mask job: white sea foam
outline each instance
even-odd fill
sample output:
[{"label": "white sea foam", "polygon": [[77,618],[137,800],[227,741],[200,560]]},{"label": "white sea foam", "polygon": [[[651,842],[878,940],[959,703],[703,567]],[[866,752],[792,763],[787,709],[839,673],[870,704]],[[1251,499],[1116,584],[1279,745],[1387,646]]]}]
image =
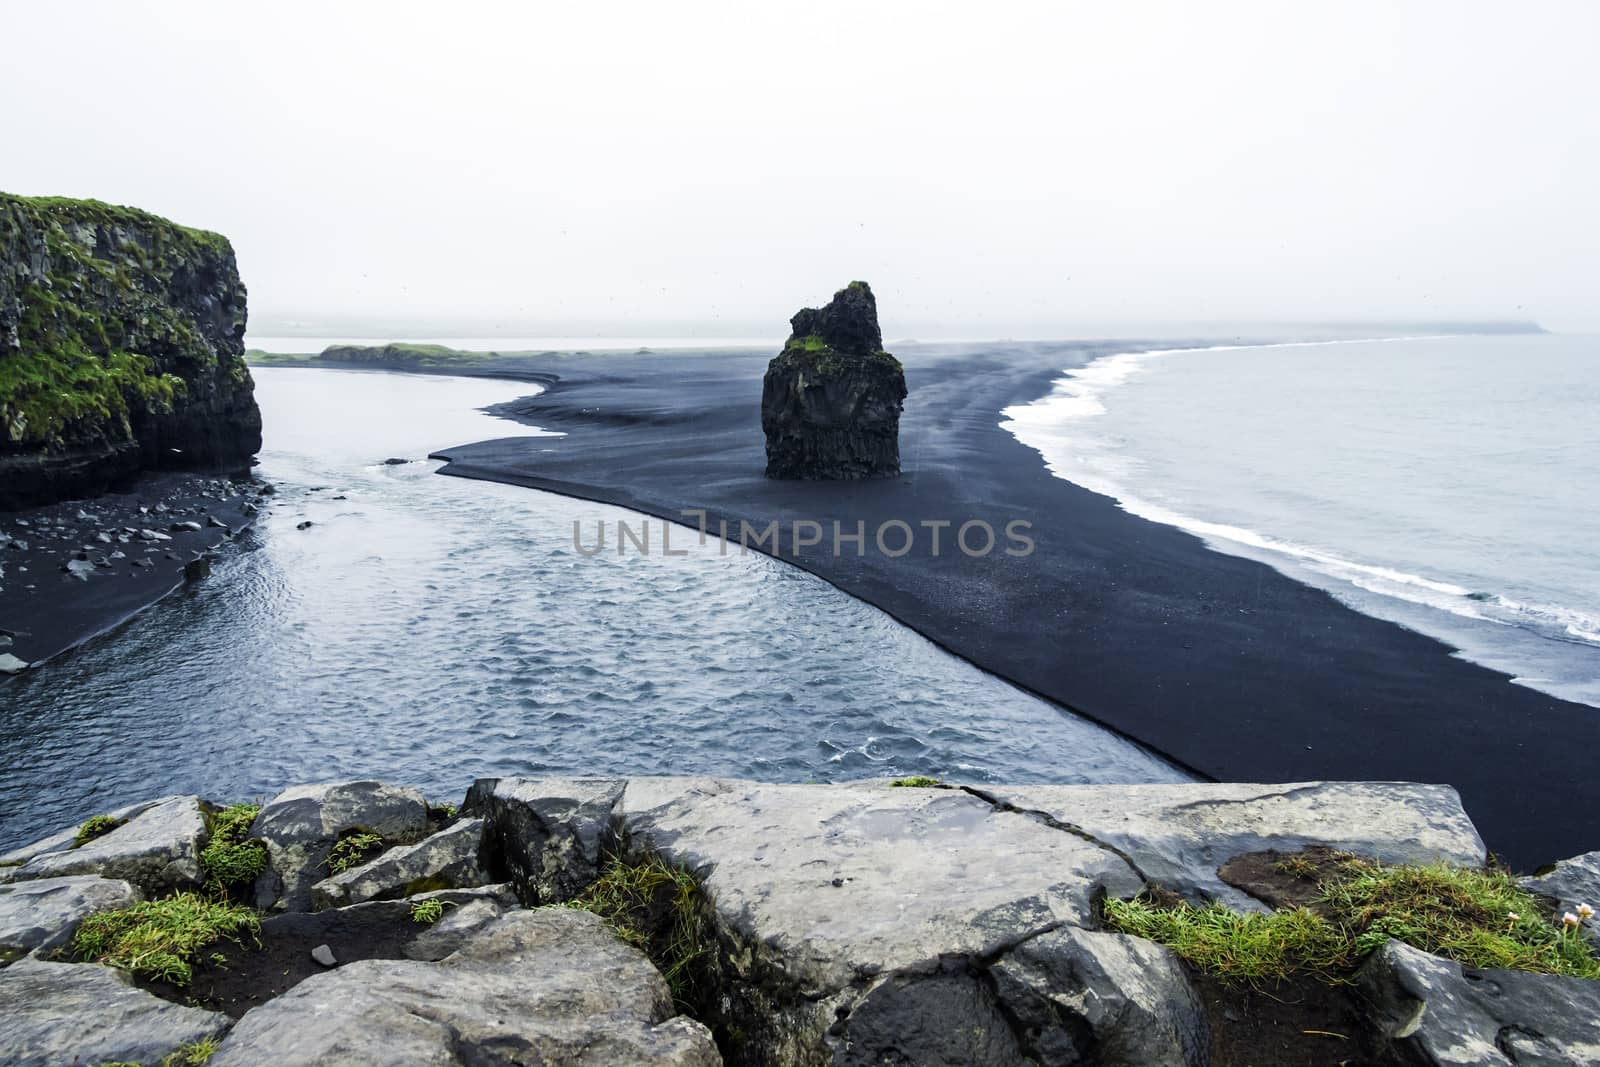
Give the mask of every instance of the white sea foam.
[{"label": "white sea foam", "polygon": [[1064,374],[1045,398],[1004,409],[1000,426],[1040,453],[1052,474],[1113,499],[1130,514],[1191,532],[1219,550],[1260,558],[1305,580],[1314,576],[1335,580],[1328,588],[1338,596],[1340,586],[1470,619],[1520,629],[1545,639],[1600,646],[1600,618],[1560,605],[1526,602],[1492,592],[1479,591],[1445,576],[1429,576],[1363,561],[1238,526],[1201,519],[1138,495],[1128,484],[1137,480],[1138,457],[1119,448],[1119,442],[1088,432],[1083,420],[1105,415],[1107,395],[1148,371],[1163,358],[1184,354],[1256,348],[1284,348],[1422,340],[1418,338],[1367,339],[1144,350],[1110,354]]}]

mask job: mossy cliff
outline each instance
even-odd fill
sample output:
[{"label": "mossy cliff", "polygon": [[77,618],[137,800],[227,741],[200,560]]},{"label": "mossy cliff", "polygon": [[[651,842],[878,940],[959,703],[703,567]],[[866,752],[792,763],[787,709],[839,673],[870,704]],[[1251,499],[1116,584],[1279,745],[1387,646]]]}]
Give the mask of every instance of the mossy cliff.
[{"label": "mossy cliff", "polygon": [[804,308],[791,319],[792,332],[782,352],[770,362],[763,381],[762,424],[766,436],[767,476],[775,478],[810,479],[855,479],[899,474],[898,425],[906,390],[903,368],[897,359],[883,350],[874,297],[866,282],[856,281],[836,293],[826,308]]},{"label": "mossy cliff", "polygon": [[261,418],[243,356],[247,298],[229,241],[217,234],[183,227],[144,212],[88,200],[18,197],[0,193],[0,509],[96,493],[144,469],[244,466],[261,445]]}]

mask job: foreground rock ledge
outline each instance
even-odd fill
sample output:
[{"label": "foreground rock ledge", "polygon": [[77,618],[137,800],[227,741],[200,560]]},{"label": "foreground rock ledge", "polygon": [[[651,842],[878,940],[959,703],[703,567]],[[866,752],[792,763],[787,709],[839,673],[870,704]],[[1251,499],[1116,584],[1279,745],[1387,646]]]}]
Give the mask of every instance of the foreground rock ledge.
[{"label": "foreground rock ledge", "polygon": [[[94,900],[117,903],[184,884],[197,847],[190,812],[210,810],[211,801],[179,796],[122,809],[123,827],[73,850],[73,827],[7,856],[9,889],[59,897],[62,906],[19,923],[11,952],[28,954],[0,971],[0,1063],[155,1062],[181,1042],[220,1034],[216,1064],[371,1062],[462,1064],[1209,1064],[1209,1017],[1184,969],[1164,946],[1099,928],[1098,901],[1158,885],[1193,899],[1262,906],[1219,881],[1216,868],[1241,853],[1327,844],[1401,862],[1484,863],[1483,845],[1450,788],[1400,783],[894,788],[883,782],[788,786],[708,778],[480,779],[444,824],[417,791],[370,781],[297,786],[265,805],[252,832],[269,857],[253,898],[275,914],[262,935],[335,916],[409,915],[412,901],[438,899],[446,911],[393,958],[356,959],[310,975],[236,1019],[164,1001],[103,966],[49,961]],[[1474,972],[1391,942],[1363,971],[1372,1032],[1417,1063],[1516,1062],[1529,1050],[1551,1063],[1592,1063],[1594,1015],[1548,1017],[1594,1001],[1597,983],[1512,972]],[[557,906],[587,893],[613,861],[665,864],[693,875],[702,940],[673,996],[656,966],[593,913]],[[380,835],[385,848],[337,875],[327,870],[330,850],[348,834]]]}]

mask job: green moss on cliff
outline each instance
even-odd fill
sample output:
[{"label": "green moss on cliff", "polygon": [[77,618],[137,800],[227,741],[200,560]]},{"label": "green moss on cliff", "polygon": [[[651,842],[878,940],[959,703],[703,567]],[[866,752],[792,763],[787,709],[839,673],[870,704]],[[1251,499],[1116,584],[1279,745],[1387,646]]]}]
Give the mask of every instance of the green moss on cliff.
[{"label": "green moss on cliff", "polygon": [[[51,197],[26,198],[0,194],[0,375],[0,451],[57,450],[75,446],[115,445],[132,440],[140,414],[168,415],[191,396],[188,383],[217,369],[218,354],[187,311],[174,306],[173,289],[207,288],[234,271],[232,249],[222,235],[182,226],[138,210],[93,201]],[[248,369],[233,358],[226,370],[234,388],[249,389]]]}]

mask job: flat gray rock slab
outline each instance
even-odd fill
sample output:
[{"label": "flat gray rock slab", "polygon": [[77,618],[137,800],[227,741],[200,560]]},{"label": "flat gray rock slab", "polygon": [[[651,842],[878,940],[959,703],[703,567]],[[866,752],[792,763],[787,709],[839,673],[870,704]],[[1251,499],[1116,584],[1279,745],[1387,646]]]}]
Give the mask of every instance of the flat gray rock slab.
[{"label": "flat gray rock slab", "polygon": [[149,896],[200,885],[203,880],[198,857],[208,837],[201,798],[192,795],[165,797],[140,807],[123,825],[78,847],[40,853],[13,871],[12,881],[89,874],[128,881]]},{"label": "flat gray rock slab", "polygon": [[[1521,886],[1529,891],[1557,900],[1557,913],[1576,912],[1580,905],[1585,904],[1600,912],[1600,850],[1580,855],[1557,863],[1552,871],[1545,875],[1521,879]],[[1582,928],[1591,941],[1600,947],[1600,914],[1583,923]]]},{"label": "flat gray rock slab", "polygon": [[[37,856],[46,853],[63,851],[71,848],[81,823],[60,830],[43,839],[0,856],[0,864],[8,865],[25,863]],[[156,801],[145,801],[103,813],[114,819],[124,821],[151,807]]]},{"label": "flat gray rock slab", "polygon": [[1220,881],[1216,871],[1227,860],[1245,853],[1267,850],[1294,851],[1311,844],[1323,844],[1395,863],[1426,863],[1441,860],[1457,865],[1482,866],[1487,851],[1452,787],[1383,782],[1323,782],[1268,785],[1204,783],[1117,785],[982,787],[982,794],[1025,811],[1037,812],[1127,855],[1149,880],[1172,889],[1192,900],[1216,899],[1239,910],[1262,910],[1266,906]]},{"label": "flat gray rock slab", "polygon": [[168,1002],[134,986],[120,971],[94,964],[70,964],[24,959],[0,972],[0,1062],[12,1067],[60,1067],[75,1064],[92,1065],[110,1062],[156,1064],[180,1046],[223,1033],[230,1023],[225,1015]]},{"label": "flat gray rock slab", "polygon": [[24,881],[0,886],[0,967],[31,952],[52,950],[66,944],[83,918],[94,913],[128,906],[141,899],[138,891],[129,882],[90,876],[70,876]]},{"label": "flat gray rock slab", "polygon": [[1600,1062],[1600,982],[1523,972],[1473,970],[1392,940],[1366,963],[1359,977],[1360,987],[1372,1004],[1376,1021],[1388,1036],[1409,1046],[1422,1062],[1443,1067],[1591,1067]]},{"label": "flat gray rock slab", "polygon": [[262,840],[267,846],[269,867],[255,882],[255,906],[264,910],[310,910],[312,885],[330,875],[325,862],[340,834],[357,829],[375,832],[387,842],[413,842],[426,832],[427,812],[423,795],[416,789],[392,786],[373,780],[301,785],[285,790],[264,806],[251,828],[250,837]]},{"label": "flat gray rock slab", "polygon": [[756,945],[809,996],[828,995],[861,978],[950,956],[987,957],[1055,925],[1093,925],[1098,895],[1133,895],[1143,884],[1126,863],[1110,852],[1026,816],[1006,812],[959,790],[897,788],[852,789],[726,781],[631,779],[621,805],[629,849],[650,851],[699,875],[724,927]]},{"label": "flat gray rock slab", "polygon": [[484,884],[489,880],[479,865],[478,858],[483,825],[483,819],[465,819],[415,844],[388,849],[370,862],[316,883],[311,890],[313,910],[319,910],[372,900],[407,896],[409,888],[420,883],[427,889],[466,888]]},{"label": "flat gray rock slab", "polygon": [[210,1063],[212,1067],[304,1067],[381,1061],[398,1064],[532,1063],[592,1067],[650,1064],[708,1067],[722,1062],[708,1031],[697,1022],[675,1015],[665,981],[641,954],[619,941],[596,916],[567,908],[514,911],[481,929],[458,950],[440,962],[365,960],[308,978],[282,996],[243,1015]]}]

